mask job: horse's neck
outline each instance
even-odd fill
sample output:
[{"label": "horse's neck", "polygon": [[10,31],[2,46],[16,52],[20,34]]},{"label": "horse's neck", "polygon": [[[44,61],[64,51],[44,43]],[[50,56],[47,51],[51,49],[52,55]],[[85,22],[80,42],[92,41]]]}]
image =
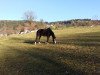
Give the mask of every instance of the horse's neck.
[{"label": "horse's neck", "polygon": [[55,39],[56,38],[54,33],[52,31],[52,37]]}]

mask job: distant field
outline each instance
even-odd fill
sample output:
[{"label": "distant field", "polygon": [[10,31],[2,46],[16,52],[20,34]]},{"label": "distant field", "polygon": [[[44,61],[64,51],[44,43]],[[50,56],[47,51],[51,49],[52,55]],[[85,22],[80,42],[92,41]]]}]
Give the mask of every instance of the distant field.
[{"label": "distant field", "polygon": [[[7,37],[1,37],[0,40],[0,75],[96,75],[100,73],[100,26],[95,26],[97,27],[73,27],[65,28],[61,30],[54,30],[55,33],[57,38],[57,44],[52,44],[52,40],[50,38],[50,44],[45,44],[45,43],[34,45],[35,36],[35,32],[27,34],[16,35],[12,35]],[[43,42],[47,39],[44,37],[40,40]]]}]

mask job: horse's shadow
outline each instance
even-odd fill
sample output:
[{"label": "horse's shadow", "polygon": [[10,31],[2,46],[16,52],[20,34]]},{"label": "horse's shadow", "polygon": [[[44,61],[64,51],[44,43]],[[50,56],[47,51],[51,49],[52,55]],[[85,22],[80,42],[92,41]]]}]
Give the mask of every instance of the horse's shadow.
[{"label": "horse's shadow", "polygon": [[[35,44],[35,40],[25,40],[24,43],[29,44]],[[53,44],[53,42],[51,42],[51,41],[47,43],[46,41],[41,41],[40,44]],[[37,44],[39,44],[38,42]]]},{"label": "horse's shadow", "polygon": [[35,40],[25,40],[24,43],[30,44],[34,44]]}]

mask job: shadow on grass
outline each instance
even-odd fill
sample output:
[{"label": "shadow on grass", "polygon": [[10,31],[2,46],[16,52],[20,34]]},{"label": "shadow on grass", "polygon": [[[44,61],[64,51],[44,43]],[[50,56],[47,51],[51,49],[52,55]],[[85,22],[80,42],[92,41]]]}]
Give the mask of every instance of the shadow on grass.
[{"label": "shadow on grass", "polygon": [[35,40],[25,40],[24,43],[30,44],[34,44],[35,42]]},{"label": "shadow on grass", "polygon": [[[66,34],[66,37],[61,37],[59,38],[58,36],[57,40],[57,43],[60,44],[67,44],[65,45],[70,44],[71,44],[83,46],[100,46],[100,32],[92,32],[90,33],[81,33],[73,35],[67,36]],[[22,41],[24,43],[30,44],[34,44],[35,40],[35,39],[30,38],[32,39],[26,38],[20,38],[12,37],[14,38],[10,38],[10,40],[21,42]],[[44,40],[40,40],[42,41],[40,42],[44,44],[45,43]],[[49,43],[52,44],[52,42],[50,39]]]},{"label": "shadow on grass", "polygon": [[[0,58],[0,75],[89,75],[84,71],[86,70],[76,69],[67,64],[65,64],[60,60],[65,60],[65,59],[69,60],[73,60],[81,62],[89,61],[89,62],[93,61],[93,63],[99,59],[98,57],[90,55],[77,55],[74,53],[56,52],[58,51],[43,48],[43,49],[37,47],[27,48],[29,50],[23,50],[26,48],[9,47],[8,45],[8,50],[6,51],[12,52],[12,50],[14,51],[12,55],[9,55],[10,54],[3,56],[5,57],[1,60]],[[67,38],[61,37],[63,38],[58,38],[58,44],[73,44],[83,46],[99,46],[100,44],[99,45],[100,40],[100,36],[98,36],[94,35],[99,33],[89,33],[87,34],[80,34],[76,36],[76,34],[74,37],[74,35],[70,37],[71,36],[65,37]],[[14,38],[11,40],[19,41],[23,40],[23,43],[31,44],[35,41],[27,39]],[[90,75],[92,71],[87,71],[89,72],[88,73],[90,72]],[[14,54],[15,52],[15,55],[13,56],[11,56]],[[60,59],[58,58],[63,57]],[[99,60],[98,64],[100,62]],[[91,58],[88,58],[89,57]]]},{"label": "shadow on grass", "polygon": [[60,38],[58,38],[58,44],[71,44],[83,46],[100,46],[100,32],[93,32],[89,33],[83,33],[69,36]]},{"label": "shadow on grass", "polygon": [[[32,44],[35,44],[35,40],[28,40],[30,39],[26,40],[22,43]],[[47,43],[46,41],[42,40],[39,42],[42,44],[55,44],[51,41],[50,41]],[[37,44],[39,44],[38,41]]]},{"label": "shadow on grass", "polygon": [[[1,63],[0,66],[0,74],[3,75],[85,75],[87,74],[83,71],[78,69],[74,69],[70,67],[71,66],[65,64],[61,62],[62,61],[58,59],[58,55],[65,57],[66,56],[59,52],[49,52],[52,50],[48,49],[50,50],[46,49],[34,48],[28,48],[29,50],[30,51],[26,50],[28,51],[24,51],[24,48],[20,49],[19,48],[9,47],[9,50],[13,51],[11,50],[13,50],[15,54],[15,56],[9,55],[5,55],[5,57]],[[66,54],[67,55],[66,57],[70,56]]]},{"label": "shadow on grass", "polygon": [[35,41],[33,39],[25,38],[23,38],[13,37],[8,40],[11,42],[15,42],[16,41],[18,43],[22,42],[23,43],[34,44]]}]

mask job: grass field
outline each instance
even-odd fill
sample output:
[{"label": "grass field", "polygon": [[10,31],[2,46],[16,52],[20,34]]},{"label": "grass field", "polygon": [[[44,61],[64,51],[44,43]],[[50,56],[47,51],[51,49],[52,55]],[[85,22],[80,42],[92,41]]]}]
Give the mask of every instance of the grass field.
[{"label": "grass field", "polygon": [[[45,44],[45,43],[34,45],[35,35],[34,31],[33,33],[17,35],[13,35],[6,37],[1,37],[0,40],[0,75],[96,75],[100,73],[100,26],[95,26],[97,27],[72,27],[66,28],[62,30],[54,30],[55,33],[57,38],[57,44],[52,44],[51,38],[50,40],[50,44]],[[40,40],[43,42],[47,39],[44,37]]]}]

